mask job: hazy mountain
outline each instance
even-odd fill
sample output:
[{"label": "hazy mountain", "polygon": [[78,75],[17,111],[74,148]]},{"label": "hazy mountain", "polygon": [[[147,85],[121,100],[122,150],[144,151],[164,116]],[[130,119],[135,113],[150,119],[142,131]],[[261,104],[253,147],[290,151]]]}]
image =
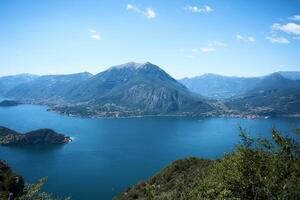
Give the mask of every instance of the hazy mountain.
[{"label": "hazy mountain", "polygon": [[7,92],[4,96],[12,97],[18,99],[28,99],[41,100],[46,99],[56,101],[62,98],[73,88],[79,85],[83,81],[93,76],[92,74],[84,72],[86,73],[81,73],[66,75],[47,75],[38,77],[33,80],[19,84]]},{"label": "hazy mountain", "polygon": [[83,74],[52,76],[42,76],[33,81],[18,86],[8,92],[7,95],[14,98],[19,99],[43,100],[47,103],[53,103],[57,106],[55,109],[61,112],[76,114],[80,113],[83,115],[103,115],[104,111],[107,115],[112,112],[121,114],[128,113],[125,115],[150,114],[201,114],[214,112],[215,108],[206,100],[191,92],[184,86],[169,75],[159,67],[150,63],[139,64],[131,62],[121,65],[112,67],[107,70],[93,76],[87,73]]},{"label": "hazy mountain", "polygon": [[216,99],[223,99],[242,94],[246,91],[250,89],[255,84],[259,81],[259,78],[249,78],[235,77],[231,77],[223,76],[215,74],[203,74],[205,75],[195,77],[193,78],[186,78],[179,80],[179,81],[192,91],[201,95]]},{"label": "hazy mountain", "polygon": [[300,80],[300,71],[280,71],[282,72],[277,72],[279,73],[284,77],[288,79],[295,80]]},{"label": "hazy mountain", "polygon": [[242,95],[234,97],[226,101],[225,105],[226,104],[229,108],[250,113],[260,114],[267,115],[279,115],[300,114],[300,80],[292,80],[285,78],[279,73],[275,73],[268,76],[263,77],[253,88]]},{"label": "hazy mountain", "polygon": [[33,80],[37,78],[39,76],[28,74],[18,74],[20,75],[16,75],[0,77],[0,95],[3,95],[10,90],[20,84],[21,84],[32,81]]},{"label": "hazy mountain", "polygon": [[250,93],[255,92],[253,93],[264,91],[276,89],[277,90],[283,90],[288,88],[297,87],[299,86],[299,82],[295,80],[288,79],[283,76],[278,72],[265,76],[264,76],[258,79],[258,81],[254,84],[252,84],[252,87],[248,89],[245,93]]},{"label": "hazy mountain", "polygon": [[[265,87],[272,86],[277,86],[274,88],[281,87],[287,87],[290,80],[300,80],[300,72],[291,71],[289,72],[277,72],[266,76],[260,77],[248,77],[250,78],[242,77],[235,77],[223,76],[215,74],[205,74],[201,76],[197,76],[193,78],[188,78],[180,79],[179,81],[192,91],[196,93],[210,98],[219,99],[219,100],[228,98],[244,94],[250,91],[263,86]],[[274,79],[274,81],[271,80]]]}]

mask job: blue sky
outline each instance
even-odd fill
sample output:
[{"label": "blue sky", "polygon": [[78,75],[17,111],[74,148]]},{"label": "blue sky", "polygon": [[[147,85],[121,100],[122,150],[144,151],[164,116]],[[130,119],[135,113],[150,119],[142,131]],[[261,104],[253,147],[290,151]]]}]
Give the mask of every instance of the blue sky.
[{"label": "blue sky", "polygon": [[253,76],[262,75],[276,71],[291,70],[300,70],[300,0],[294,0],[175,0],[154,0],[148,1],[134,0],[0,0],[0,75],[6,75],[22,73],[45,74],[61,74],[88,71],[92,73],[98,73],[111,66],[131,61],[140,62],[148,61],[158,65],[176,78],[195,76],[205,73],[216,73],[225,75],[246,76]]}]

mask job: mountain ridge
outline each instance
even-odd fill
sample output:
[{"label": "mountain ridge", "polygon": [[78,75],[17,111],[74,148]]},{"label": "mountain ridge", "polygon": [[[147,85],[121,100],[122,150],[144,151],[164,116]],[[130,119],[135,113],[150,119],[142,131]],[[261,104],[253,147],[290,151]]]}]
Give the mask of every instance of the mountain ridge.
[{"label": "mountain ridge", "polygon": [[[300,107],[298,110],[298,103],[300,98],[297,94],[300,84],[300,80],[296,79],[292,72],[276,72],[265,76],[248,78],[242,77],[228,77],[210,73],[196,77],[197,84],[192,83],[189,78],[178,80],[175,79],[158,66],[149,62],[143,63],[128,62],[128,63],[113,66],[101,72],[94,75],[87,72],[73,74],[36,76],[28,80],[22,80],[14,87],[8,89],[0,87],[0,91],[8,90],[3,96],[18,100],[22,103],[44,104],[50,106],[49,110],[55,111],[64,114],[87,117],[116,117],[149,116],[235,116],[253,115],[300,114]],[[286,78],[287,74],[292,78]],[[294,110],[292,105],[297,106]],[[289,97],[284,99],[284,95]],[[286,109],[279,109],[282,107]]]},{"label": "mountain ridge", "polygon": [[[283,71],[279,72],[276,72],[262,76],[254,77],[225,76],[217,74],[208,73],[190,78],[185,78],[177,80],[183,84],[192,91],[203,96],[216,99],[221,100],[235,96],[241,95],[256,87],[256,85],[260,83],[263,79],[270,77],[274,77],[275,76],[285,78],[285,79],[294,81],[296,80],[300,80],[300,72],[294,71]],[[294,77],[293,74],[295,73],[297,74]],[[297,78],[299,73],[299,79]]]},{"label": "mountain ridge", "polygon": [[87,116],[126,116],[149,115],[210,115],[217,110],[215,106],[199,95],[193,93],[162,69],[156,65],[149,62],[143,63],[138,63],[130,62],[124,64],[111,67],[104,71],[94,75],[78,74],[70,75],[46,76],[42,76],[28,83],[22,83],[5,94],[9,97],[19,99],[29,102],[35,103],[40,102],[40,103],[53,105],[53,110],[64,113]]}]

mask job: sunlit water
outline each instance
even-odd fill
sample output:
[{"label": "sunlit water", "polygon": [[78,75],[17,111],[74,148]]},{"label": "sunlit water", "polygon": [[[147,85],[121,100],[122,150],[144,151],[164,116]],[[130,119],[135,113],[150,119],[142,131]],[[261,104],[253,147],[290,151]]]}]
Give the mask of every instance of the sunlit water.
[{"label": "sunlit water", "polygon": [[70,196],[75,200],[98,199],[105,200],[111,198],[131,185],[145,179],[159,171],[174,160],[192,156],[214,159],[220,157],[226,152],[231,152],[239,141],[238,132],[238,124],[245,128],[255,136],[270,137],[270,131],[274,126],[286,133],[300,124],[299,118],[284,118],[251,120],[232,118],[207,118],[203,119],[189,118],[159,117],[120,119],[86,119],[69,117],[46,111],[46,106],[23,105],[15,107],[0,108],[0,125],[8,127],[15,130],[24,132],[40,128],[51,128],[76,139],[72,143],[59,146],[35,147],[0,147],[0,159],[6,160],[13,168],[17,172],[23,175],[27,182],[35,182],[42,177],[48,177],[48,181],[45,187],[46,190],[61,196]]}]

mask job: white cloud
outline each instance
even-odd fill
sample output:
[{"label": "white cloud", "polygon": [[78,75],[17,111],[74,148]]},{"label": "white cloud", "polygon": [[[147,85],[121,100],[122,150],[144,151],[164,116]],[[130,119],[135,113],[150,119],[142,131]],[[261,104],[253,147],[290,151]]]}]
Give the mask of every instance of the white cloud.
[{"label": "white cloud", "polygon": [[202,7],[192,6],[188,6],[184,7],[184,11],[185,10],[197,13],[209,13],[213,11],[213,10],[210,6],[206,5]]},{"label": "white cloud", "polygon": [[156,14],[154,10],[150,8],[147,8],[145,14],[145,16],[151,19],[151,18],[155,18],[156,16]]},{"label": "white cloud", "polygon": [[300,25],[299,25],[295,23],[288,23],[283,25],[278,23],[274,23],[271,27],[272,30],[275,31],[282,31],[289,34],[300,35]]},{"label": "white cloud", "polygon": [[210,53],[215,51],[220,48],[223,48],[227,46],[228,45],[224,43],[219,41],[214,41],[212,42],[207,45],[207,47],[204,47],[200,49],[202,51],[200,52],[206,53]]},{"label": "white cloud", "polygon": [[270,42],[274,43],[289,44],[290,42],[287,38],[283,37],[266,37],[266,40],[267,38]]},{"label": "white cloud", "polygon": [[224,43],[219,41],[214,41],[210,43],[209,42],[208,46],[215,47],[225,47],[228,45]]},{"label": "white cloud", "polygon": [[239,34],[237,34],[236,37],[237,40],[240,41],[247,43],[251,42],[255,42],[256,41],[254,37],[250,36],[243,36]]},{"label": "white cloud", "polygon": [[98,40],[98,41],[102,40],[102,38],[100,34],[95,30],[93,29],[91,29],[89,30],[90,34],[90,38],[95,39],[93,40]]},{"label": "white cloud", "polygon": [[144,11],[137,7],[133,5],[129,4],[127,4],[127,10],[136,12],[143,15],[148,18],[151,19],[156,18],[156,12],[151,8],[146,8],[146,10],[144,10]]},{"label": "white cloud", "polygon": [[210,53],[215,51],[217,50],[213,47],[205,47],[201,48],[201,51],[204,53]]},{"label": "white cloud", "polygon": [[[218,49],[227,47],[227,44],[224,43],[216,40],[214,41],[213,41],[209,43],[205,46],[202,47],[198,49],[199,48],[195,48],[187,51],[192,54],[193,57],[194,55],[200,53],[198,52],[206,53],[210,53],[218,50]],[[183,49],[180,51],[184,51]]]},{"label": "white cloud", "polygon": [[140,10],[136,7],[130,4],[127,4],[127,10],[138,11]]},{"label": "white cloud", "polygon": [[292,17],[290,17],[291,20],[300,21],[300,15],[295,15]]}]

